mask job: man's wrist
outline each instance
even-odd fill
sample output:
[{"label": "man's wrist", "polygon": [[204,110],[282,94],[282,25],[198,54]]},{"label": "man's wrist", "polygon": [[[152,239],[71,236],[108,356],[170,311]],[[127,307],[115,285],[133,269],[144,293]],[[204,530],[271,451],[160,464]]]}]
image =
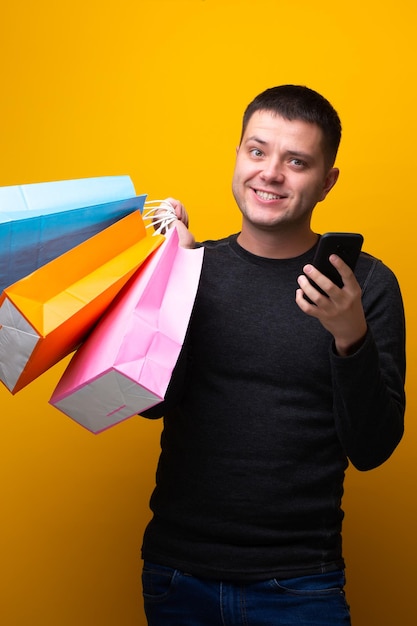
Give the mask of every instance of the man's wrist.
[{"label": "man's wrist", "polygon": [[364,333],[359,337],[361,338],[351,341],[347,342],[335,340],[334,345],[335,345],[335,349],[338,355],[344,357],[350,356],[356,352],[362,346],[365,341],[367,333],[367,328]]}]

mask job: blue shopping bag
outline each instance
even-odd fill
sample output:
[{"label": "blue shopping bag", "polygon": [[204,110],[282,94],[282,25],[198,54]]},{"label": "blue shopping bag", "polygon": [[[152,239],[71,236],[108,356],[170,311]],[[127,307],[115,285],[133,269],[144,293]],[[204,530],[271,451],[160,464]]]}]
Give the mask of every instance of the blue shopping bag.
[{"label": "blue shopping bag", "polygon": [[107,176],[91,178],[37,183],[14,186],[0,187],[0,291],[81,243],[135,210],[143,210],[146,194],[137,196],[132,182],[129,176]]}]

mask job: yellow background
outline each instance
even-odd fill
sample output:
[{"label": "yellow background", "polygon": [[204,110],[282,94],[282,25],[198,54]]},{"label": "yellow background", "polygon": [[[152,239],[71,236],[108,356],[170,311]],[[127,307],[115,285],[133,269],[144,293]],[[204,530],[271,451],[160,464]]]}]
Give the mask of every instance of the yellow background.
[{"label": "yellow background", "polygon": [[[1,97],[0,185],[129,173],[138,193],[147,193],[150,199],[177,196],[187,205],[196,238],[214,238],[238,230],[240,219],[229,189],[242,112],[249,100],[266,87],[288,82],[307,84],[327,96],[339,112],[345,129],[338,162],[342,176],[327,200],[316,208],[315,230],[359,230],[365,235],[365,250],[383,258],[400,279],[408,318],[408,401],[406,437],[386,465],[365,475],[349,468],[346,484],[344,540],[350,600],[354,626],[410,626],[415,623],[415,580],[417,511],[414,413],[416,409],[416,305],[413,263],[416,248],[415,153],[416,138],[415,39],[415,4],[413,0],[351,0],[347,2],[299,0],[295,3],[263,0],[61,0],[3,2],[0,20]],[[158,452],[160,423],[134,418],[96,437],[47,404],[65,363],[61,363],[14,397],[3,386],[0,390],[0,623],[6,626],[140,626],[145,624],[140,593],[140,548],[142,532],[149,517],[148,506]]]}]

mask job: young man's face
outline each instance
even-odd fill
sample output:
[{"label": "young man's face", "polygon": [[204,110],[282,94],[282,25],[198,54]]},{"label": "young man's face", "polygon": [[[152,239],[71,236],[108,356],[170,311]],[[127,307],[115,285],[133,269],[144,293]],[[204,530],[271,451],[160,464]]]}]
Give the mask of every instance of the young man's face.
[{"label": "young man's face", "polygon": [[317,202],[323,200],[338,178],[338,170],[327,165],[324,152],[322,131],[318,126],[299,120],[290,121],[266,111],[256,111],[250,119],[238,149],[232,186],[234,196],[243,216],[243,222],[264,230],[281,229],[286,226],[309,225],[312,211]]}]

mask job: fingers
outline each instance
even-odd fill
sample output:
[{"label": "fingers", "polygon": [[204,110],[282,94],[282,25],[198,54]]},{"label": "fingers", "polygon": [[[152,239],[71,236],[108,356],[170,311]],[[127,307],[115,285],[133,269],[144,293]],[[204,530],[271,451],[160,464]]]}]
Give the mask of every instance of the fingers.
[{"label": "fingers", "polygon": [[321,289],[319,290],[318,284],[313,284],[309,281],[305,275],[300,275],[297,279],[300,288],[296,291],[296,300],[298,304],[303,311],[307,312],[313,304],[316,308],[320,303],[321,299],[325,298],[327,301],[328,297],[327,294]]},{"label": "fingers", "polygon": [[329,258],[331,263],[337,270],[341,276],[344,284],[347,282],[345,281],[349,279],[354,275],[351,269],[340,257],[335,254],[331,254]]},{"label": "fingers", "polygon": [[178,233],[180,247],[192,249],[195,248],[195,239],[193,234],[188,229],[188,225],[189,221],[187,212],[183,204],[179,200],[172,198],[167,198],[165,201],[169,203],[174,209],[177,219],[169,225],[169,228],[175,227]]},{"label": "fingers", "polygon": [[179,239],[179,246],[183,248],[187,248],[191,249],[195,248],[195,239],[193,235],[182,221],[178,220],[174,221],[174,226],[177,230]]},{"label": "fingers", "polygon": [[317,301],[323,298],[329,299],[330,294],[337,295],[336,291],[340,288],[326,276],[319,271],[312,264],[307,264],[303,269],[304,274],[300,275],[297,280],[298,284],[303,290],[307,298],[309,298],[313,303],[317,304]]},{"label": "fingers", "polygon": [[145,202],[145,210],[142,215],[144,220],[151,220],[146,226],[146,228],[153,227],[155,231],[155,234],[165,234],[167,229],[171,228],[175,222],[179,221],[186,227],[188,227],[188,215],[184,207],[180,201],[173,198],[167,198],[163,200],[151,200]]},{"label": "fingers", "polygon": [[165,198],[165,202],[169,203],[173,208],[178,219],[188,228],[189,220],[188,215],[186,210],[183,204],[178,200],[171,197]]},{"label": "fingers", "polygon": [[145,227],[153,227],[156,234],[166,234],[167,229],[176,228],[179,238],[179,245],[184,248],[195,248],[195,239],[193,235],[188,229],[188,215],[184,206],[180,201],[171,197],[161,200],[148,201],[145,204],[147,211],[143,213],[144,220],[152,220]]},{"label": "fingers", "polygon": [[[311,264],[308,264],[302,268],[305,275],[299,276],[297,280],[305,295],[315,303],[320,300],[323,295],[332,298],[337,298],[341,293],[341,288]],[[351,269],[341,258],[334,254],[329,257],[330,262],[335,268],[339,274],[342,280],[344,288],[348,290],[352,285],[356,284],[356,280]]]}]

